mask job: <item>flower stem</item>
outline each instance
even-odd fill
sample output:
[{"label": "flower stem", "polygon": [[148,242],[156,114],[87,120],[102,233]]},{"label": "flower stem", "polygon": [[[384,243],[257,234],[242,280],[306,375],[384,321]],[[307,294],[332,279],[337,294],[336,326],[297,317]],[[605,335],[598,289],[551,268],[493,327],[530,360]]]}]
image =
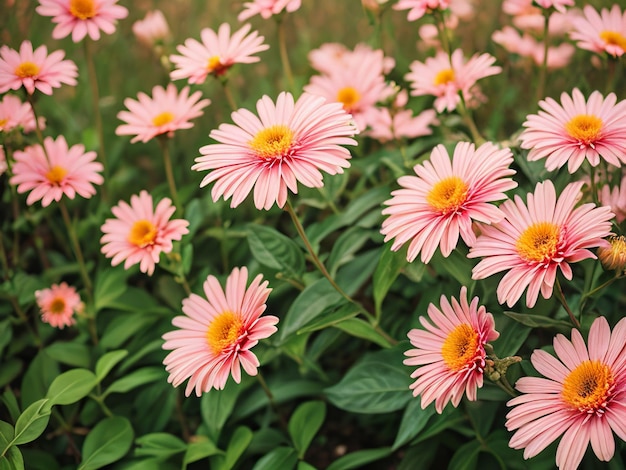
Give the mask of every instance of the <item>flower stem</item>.
[{"label": "flower stem", "polygon": [[566,300],[562,289],[560,283],[557,278],[555,284],[557,296],[561,302],[569,317],[576,329],[580,329],[581,327],[580,323],[573,313],[568,304]]},{"label": "flower stem", "polygon": [[[31,107],[34,116],[35,122],[35,130],[39,143],[40,143],[47,161],[50,165],[50,159],[46,148],[44,144],[44,139],[40,124],[39,116],[38,116],[34,102],[34,96],[27,93],[27,99]],[[8,155],[7,160],[8,162]]]},{"label": "flower stem", "polygon": [[177,212],[182,211],[182,206],[179,200],[174,177],[170,153],[168,144],[169,142],[168,138],[164,136],[159,136],[158,141],[162,151],[165,171],[168,183],[171,196]]},{"label": "flower stem", "polygon": [[238,109],[230,87],[228,83],[228,79],[221,79],[220,81],[222,85],[224,93],[225,96],[230,107],[232,111],[236,111]]},{"label": "flower stem", "polygon": [[435,18],[435,22],[443,50],[447,54],[451,65],[451,60],[452,52],[447,29],[445,21],[445,17],[443,11],[439,9],[433,10],[433,15]]},{"label": "flower stem", "polygon": [[63,199],[59,200],[59,207],[69,235],[75,255],[79,264],[80,271],[89,299],[92,300],[92,283],[87,270],[83,254],[79,243],[78,238],[68,212],[67,208]]},{"label": "flower stem", "polygon": [[278,417],[281,425],[284,430],[288,430],[288,425],[284,417],[279,411],[273,395],[260,371],[261,370],[257,370],[257,374],[256,376],[264,392],[268,398],[270,405]]},{"label": "flower stem", "polygon": [[284,24],[285,24],[280,16],[277,20],[278,39],[280,56],[283,69],[288,85],[292,92],[295,92],[295,84],[294,79],[291,68],[287,49],[286,40],[286,33]]},{"label": "flower stem", "polygon": [[464,96],[462,91],[460,91],[460,101],[457,107],[465,123],[468,127],[473,140],[476,145],[479,146],[486,142],[484,138],[480,133],[472,117],[471,112],[467,108]]}]

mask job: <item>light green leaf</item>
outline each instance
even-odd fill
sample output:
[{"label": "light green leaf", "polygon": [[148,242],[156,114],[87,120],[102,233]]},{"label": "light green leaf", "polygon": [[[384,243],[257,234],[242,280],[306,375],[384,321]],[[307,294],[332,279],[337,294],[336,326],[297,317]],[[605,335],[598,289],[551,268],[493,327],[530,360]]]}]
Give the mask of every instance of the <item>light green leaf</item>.
[{"label": "light green leaf", "polygon": [[216,454],[223,454],[224,452],[217,448],[213,442],[204,436],[196,436],[194,442],[189,443],[183,460],[183,470],[189,464]]},{"label": "light green leaf", "polygon": [[4,455],[0,457],[0,470],[23,470],[25,469],[23,457],[18,447],[14,446],[10,447]]},{"label": "light green leaf", "polygon": [[565,333],[570,333],[573,327],[569,322],[561,320],[556,320],[545,316],[528,314],[523,314],[507,311],[504,312],[504,314],[514,320],[526,326],[533,328],[550,328]]},{"label": "light green leaf", "polygon": [[73,342],[58,341],[45,348],[45,350],[50,357],[61,363],[76,367],[85,368],[89,367],[90,363],[90,348],[84,344]]},{"label": "light green leaf", "polygon": [[224,456],[219,456],[218,470],[232,469],[237,461],[249,445],[253,437],[253,433],[248,427],[240,426],[233,432]]},{"label": "light green leaf", "polygon": [[320,401],[311,401],[302,404],[294,411],[288,424],[288,430],[293,443],[298,455],[298,459],[303,459],[308,447],[324,421],[326,413],[326,406],[324,402]]},{"label": "light green leaf", "polygon": [[100,342],[100,346],[105,349],[114,349],[118,348],[127,340],[140,331],[146,330],[154,323],[158,321],[158,317],[141,313],[130,314],[124,313],[116,316],[104,333]]},{"label": "light green leaf", "polygon": [[364,465],[384,458],[390,455],[392,451],[391,448],[385,447],[386,448],[370,449],[358,451],[346,455],[334,461],[328,466],[327,470],[346,470],[360,468]]},{"label": "light green leaf", "polygon": [[299,278],[304,271],[305,267],[305,259],[302,249],[291,239],[287,237],[273,228],[267,226],[255,224],[250,224],[247,226],[248,232],[248,242],[252,253],[255,259],[260,263],[273,269],[281,271],[291,278]]},{"label": "light green leaf", "polygon": [[78,468],[80,470],[93,470],[101,468],[114,462],[122,458],[128,451],[132,444],[134,434],[131,424],[125,417],[113,416],[104,419],[97,424],[87,436],[84,442],[82,452],[82,461]]},{"label": "light green leaf", "polygon": [[49,399],[42,399],[35,402],[25,409],[18,419],[15,426],[15,434],[11,444],[14,445],[21,445],[32,441],[38,438],[43,432],[47,426],[51,412],[51,403]]},{"label": "light green leaf", "polygon": [[292,447],[278,447],[258,460],[252,470],[290,470],[294,468],[298,459],[296,452]]},{"label": "light green leaf", "polygon": [[127,356],[128,351],[124,350],[115,350],[117,351],[112,351],[105,354],[101,357],[98,360],[95,367],[95,374],[98,382],[101,382],[108,374],[114,366]]},{"label": "light green leaf", "polygon": [[112,393],[124,393],[138,387],[161,379],[165,380],[167,375],[164,369],[160,367],[143,367],[145,368],[138,369],[119,379],[112,383],[104,393],[102,396],[104,398]]},{"label": "light green leaf", "polygon": [[140,457],[153,457],[165,459],[182,452],[186,451],[187,447],[186,443],[179,438],[169,433],[160,432],[156,433],[147,434],[136,439],[135,442],[139,447],[135,451],[134,455]]},{"label": "light green leaf", "polygon": [[73,369],[62,374],[55,379],[50,386],[46,395],[50,400],[51,404],[60,405],[66,405],[74,403],[80,400],[88,395],[98,382],[94,373],[86,369]]},{"label": "light green leaf", "polygon": [[98,272],[94,284],[94,302],[96,311],[99,311],[111,305],[119,296],[123,294],[126,288],[126,281],[128,274],[126,270],[119,268],[116,269],[109,267]]},{"label": "light green leaf", "polygon": [[350,318],[333,325],[333,326],[353,336],[371,341],[385,348],[391,347],[391,345],[387,339],[374,329],[370,323],[358,318]]},{"label": "light green leaf", "polygon": [[232,380],[228,382],[223,390],[213,390],[209,393],[203,394],[201,398],[201,414],[210,438],[217,442],[223,427],[232,412],[242,387]]}]

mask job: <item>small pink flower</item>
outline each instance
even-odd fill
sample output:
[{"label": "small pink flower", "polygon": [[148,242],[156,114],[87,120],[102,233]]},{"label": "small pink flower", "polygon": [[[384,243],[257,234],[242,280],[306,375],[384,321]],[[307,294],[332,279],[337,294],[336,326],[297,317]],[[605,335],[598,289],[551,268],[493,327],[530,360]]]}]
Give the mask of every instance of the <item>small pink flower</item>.
[{"label": "small pink flower", "polygon": [[[29,103],[23,103],[16,95],[6,94],[0,102],[0,132],[9,132],[15,129],[20,129],[25,133],[31,132],[37,128],[32,107]],[[39,117],[39,123],[40,129],[45,128],[45,118]]]},{"label": "small pink flower", "polygon": [[620,57],[626,53],[626,10],[622,13],[617,3],[612,6],[611,10],[603,8],[599,14],[591,5],[586,5],[583,10],[584,16],[574,20],[574,26],[575,30],[570,34],[571,39],[578,41],[578,47],[598,53],[605,52],[614,57]]},{"label": "small pink flower", "polygon": [[85,148],[81,143],[68,148],[68,144],[63,136],[59,136],[55,141],[50,137],[44,138],[45,153],[43,147],[38,144],[27,147],[22,151],[14,151],[13,175],[9,181],[13,185],[18,185],[17,192],[22,193],[31,191],[27,198],[26,202],[29,206],[40,200],[43,207],[47,206],[53,201],[59,201],[64,195],[73,200],[77,194],[84,198],[89,198],[97,193],[94,185],[100,185],[105,181],[100,173],[104,170],[102,164],[95,161],[96,153],[92,151],[85,152]]},{"label": "small pink flower", "polygon": [[600,203],[605,206],[609,206],[615,215],[615,218],[618,224],[626,220],[626,178],[623,174],[620,185],[612,188],[608,185],[604,185],[601,190],[599,196]]},{"label": "small pink flower", "polygon": [[124,261],[124,269],[139,263],[139,271],[152,275],[160,256],[161,252],[168,253],[172,251],[173,246],[172,242],[180,240],[184,234],[188,233],[188,221],[181,219],[170,220],[176,209],[169,198],[163,198],[154,209],[152,196],[144,190],[137,195],[131,196],[130,205],[122,200],[111,210],[116,219],[107,219],[100,229],[104,234],[99,241],[103,244],[101,251],[108,258],[112,258],[111,265],[116,266]]},{"label": "small pink flower", "polygon": [[78,68],[72,60],[63,60],[65,53],[59,50],[48,55],[46,46],[42,45],[33,51],[31,41],[22,41],[19,52],[4,45],[0,48],[0,94],[10,90],[18,90],[23,86],[29,94],[33,94],[36,88],[46,95],[52,95],[52,88],[58,88],[64,83],[73,86],[77,84]]},{"label": "small pink flower", "polygon": [[497,287],[498,302],[512,307],[527,288],[526,304],[530,309],[534,306],[540,292],[545,299],[551,296],[559,268],[567,280],[572,280],[573,274],[570,263],[596,257],[589,249],[609,245],[604,238],[610,235],[612,214],[609,207],[596,207],[591,203],[575,207],[580,197],[582,182],[570,183],[557,198],[553,183],[549,180],[537,184],[535,192],[527,195],[527,206],[517,194],[514,199],[505,201],[499,208],[506,216],[501,222],[488,226],[480,226],[481,233],[468,253],[469,258],[483,257],[472,271],[472,279],[484,279],[498,272],[507,271]]},{"label": "small pink flower", "polygon": [[206,99],[200,100],[201,92],[197,91],[189,96],[190,88],[185,86],[179,94],[174,84],[170,83],[165,90],[162,86],[155,86],[152,91],[152,98],[141,91],[138,95],[138,101],[128,98],[123,101],[129,111],[120,111],[116,117],[126,123],[116,127],[116,135],[135,135],[131,140],[132,144],[138,141],[147,142],[157,136],[165,134],[169,137],[173,136],[174,131],[182,129],[188,129],[193,127],[191,120],[203,115],[202,109],[210,104],[210,100]]},{"label": "small pink flower", "polygon": [[571,7],[575,5],[574,0],[533,0],[536,4],[545,9],[553,8],[558,11],[562,13],[566,12],[566,7]]},{"label": "small pink flower", "polygon": [[260,13],[263,19],[269,19],[271,16],[280,14],[284,11],[289,12],[293,12],[299,9],[301,5],[301,0],[254,0],[251,2],[244,3],[244,9],[238,16],[238,21],[244,21]]},{"label": "small pink flower", "polygon": [[140,42],[149,47],[151,47],[160,42],[163,42],[170,37],[170,32],[168,24],[164,15],[160,10],[148,11],[145,18],[134,22],[132,26],[132,31]]},{"label": "small pink flower", "polygon": [[330,75],[338,70],[366,60],[374,70],[379,70],[381,74],[388,74],[395,66],[395,60],[391,57],[385,57],[383,51],[379,49],[373,49],[368,45],[364,43],[357,44],[353,50],[348,49],[345,45],[338,43],[324,43],[319,48],[312,50],[308,53],[308,58],[313,68],[323,74]]},{"label": "small pink flower", "polygon": [[492,314],[486,311],[486,307],[478,305],[479,299],[475,296],[469,304],[467,298],[467,288],[463,286],[460,292],[460,302],[452,296],[451,304],[443,294],[440,299],[440,310],[433,303],[429,304],[427,312],[429,319],[421,315],[419,319],[424,329],[412,329],[408,334],[411,344],[415,348],[404,352],[409,358],[402,363],[411,366],[419,366],[410,376],[417,380],[410,386],[414,396],[421,395],[421,406],[423,410],[434,401],[436,411],[441,414],[444,408],[450,401],[456,408],[465,393],[470,401],[475,401],[477,390],[483,386],[483,374],[486,364],[485,344],[499,337]]},{"label": "small pink flower", "polygon": [[278,317],[269,315],[261,316],[266,308],[266,301],[271,291],[267,281],[262,281],[262,275],[256,276],[248,287],[248,272],[246,267],[234,269],[227,278],[224,290],[215,276],[209,275],[203,286],[206,299],[193,293],[183,301],[182,310],[185,315],[175,317],[171,323],[180,329],[163,334],[163,349],[172,350],[163,361],[169,374],[168,381],[176,387],[189,378],[184,395],[189,396],[194,389],[197,396],[214,388],[221,391],[224,387],[230,375],[237,384],[241,382],[241,367],[248,375],[255,376],[260,365],[258,358],[251,350],[261,339],[267,338],[277,331]]},{"label": "small pink flower", "polygon": [[599,460],[609,462],[615,453],[614,432],[622,441],[626,440],[626,319],[619,320],[612,332],[605,317],[597,317],[591,325],[587,346],[578,330],[572,329],[571,341],[561,334],[556,335],[553,342],[556,357],[543,350],[535,350],[530,359],[536,370],[545,377],[521,377],[514,386],[523,394],[506,403],[512,409],[507,415],[506,427],[510,431],[516,431],[508,445],[515,449],[524,449],[524,458],[528,459],[535,456],[562,435],[556,453],[556,465],[563,470],[573,470],[578,468],[589,445]]},{"label": "small pink flower", "polygon": [[39,0],[40,5],[35,9],[39,15],[53,17],[52,22],[57,24],[52,33],[53,39],[60,39],[71,35],[73,42],[79,42],[87,35],[94,40],[99,40],[101,30],[107,34],[112,34],[115,30],[116,21],[127,17],[129,11],[124,7],[116,4],[118,0]]},{"label": "small pink flower", "polygon": [[6,156],[3,145],[0,145],[0,175],[4,174],[8,168],[6,160]]},{"label": "small pink flower", "polygon": [[35,291],[35,297],[42,314],[42,321],[49,324],[53,327],[62,329],[66,326],[70,326],[75,324],[74,313],[78,311],[82,305],[80,297],[74,287],[68,286],[64,281],[59,285],[54,284],[49,288]]},{"label": "small pink flower", "polygon": [[392,7],[396,10],[410,10],[407,17],[408,21],[414,21],[421,18],[426,14],[438,9],[443,10],[449,7],[450,3],[450,0],[400,0]]}]

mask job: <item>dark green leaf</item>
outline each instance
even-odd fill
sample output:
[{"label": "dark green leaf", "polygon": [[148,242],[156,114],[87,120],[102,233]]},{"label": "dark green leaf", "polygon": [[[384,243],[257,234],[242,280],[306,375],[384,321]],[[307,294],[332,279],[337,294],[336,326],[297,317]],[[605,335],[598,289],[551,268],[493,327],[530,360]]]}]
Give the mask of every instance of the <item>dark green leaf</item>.
[{"label": "dark green leaf", "polygon": [[124,313],[116,316],[104,333],[100,342],[100,346],[105,349],[118,349],[127,340],[140,331],[143,331],[150,328],[150,326],[158,320],[158,317],[141,313],[130,314]]},{"label": "dark green leaf", "polygon": [[572,325],[568,322],[561,320],[556,320],[545,316],[528,314],[523,314],[507,311],[505,311],[504,314],[516,321],[526,326],[533,328],[550,328],[565,333],[571,333]]},{"label": "dark green leaf", "polygon": [[13,357],[9,359],[2,361],[2,367],[0,371],[0,387],[2,387],[10,382],[16,378],[22,370],[23,364],[19,359]]},{"label": "dark green leaf", "polygon": [[532,328],[520,324],[507,316],[501,315],[495,315],[496,327],[496,331],[500,332],[500,336],[496,340],[491,343],[497,356],[502,358],[514,355],[517,353],[530,333]]},{"label": "dark green leaf", "polygon": [[392,451],[388,446],[383,448],[361,450],[345,455],[331,463],[327,468],[327,470],[347,470],[360,468],[364,465],[384,458],[390,455]]},{"label": "dark green leaf", "polygon": [[96,311],[109,307],[126,289],[126,280],[129,273],[120,267],[113,268],[109,267],[98,272],[94,284],[94,302]]},{"label": "dark green leaf", "polygon": [[124,417],[115,416],[106,418],[99,422],[90,432],[87,436],[84,442],[82,452],[82,461],[78,468],[80,470],[92,470],[101,468],[122,458],[128,451],[132,444],[134,434],[130,422]]},{"label": "dark green leaf", "polygon": [[66,405],[74,403],[80,400],[88,395],[98,382],[94,373],[86,369],[73,369],[62,374],[55,379],[50,386],[46,395],[50,400],[51,404],[60,405]]},{"label": "dark green leaf", "polygon": [[235,464],[249,445],[253,435],[252,431],[248,427],[240,426],[233,432],[224,456],[219,461],[221,462],[220,469],[229,469],[233,468]]},{"label": "dark green leaf", "polygon": [[386,244],[381,249],[381,254],[377,265],[373,275],[373,296],[375,303],[375,308],[378,315],[380,314],[382,303],[387,293],[405,265],[409,264],[407,263],[405,250],[397,251],[391,251],[390,244]]},{"label": "dark green leaf", "polygon": [[476,468],[478,460],[478,456],[480,451],[480,442],[476,440],[472,440],[458,448],[454,454],[447,470],[472,470]]},{"label": "dark green leaf", "polygon": [[32,361],[25,374],[22,382],[21,391],[21,404],[23,409],[32,403],[46,396],[49,387],[52,382],[60,373],[58,363],[52,359],[44,350],[41,350]]},{"label": "dark green leaf", "polygon": [[302,404],[295,410],[290,419],[288,425],[288,430],[293,443],[298,455],[298,459],[303,459],[308,447],[324,421],[326,413],[326,406],[324,402],[320,401],[311,401]]},{"label": "dark green leaf", "polygon": [[189,464],[216,454],[222,454],[224,452],[217,448],[214,443],[204,436],[196,436],[193,442],[189,443],[183,460],[183,469]]},{"label": "dark green leaf", "polygon": [[283,272],[290,278],[299,278],[304,271],[305,267],[305,262],[304,255],[300,247],[291,239],[271,227],[255,224],[249,224],[247,228],[248,230],[248,242],[250,246],[251,252],[256,260],[260,263],[273,269]]},{"label": "dark green leaf", "polygon": [[430,417],[434,415],[435,413],[434,405],[432,404],[425,409],[422,409],[421,404],[421,399],[416,397],[411,400],[406,408],[395,440],[392,449],[396,450],[410,441],[418,435],[425,427]]},{"label": "dark green leaf", "polygon": [[50,357],[61,363],[76,367],[85,368],[89,367],[90,363],[90,349],[87,345],[79,343],[58,341],[45,348],[45,350]]},{"label": "dark green leaf", "polygon": [[150,433],[136,439],[135,442],[139,447],[135,451],[135,455],[139,457],[153,457],[165,459],[169,458],[169,457],[185,451],[187,447],[187,444],[179,438],[171,434],[165,433]]},{"label": "dark green leaf", "polygon": [[324,329],[342,322],[359,314],[360,309],[351,303],[341,305],[338,309],[326,309],[321,315],[304,327],[296,332],[298,335]]},{"label": "dark green leaf", "polygon": [[294,468],[298,459],[296,452],[292,447],[278,447],[258,460],[252,470],[290,470]]},{"label": "dark green leaf", "polygon": [[112,393],[124,393],[138,387],[158,380],[166,378],[167,374],[163,368],[157,367],[143,367],[145,368],[138,369],[112,383],[107,389],[102,396],[103,398]]},{"label": "dark green leaf", "polygon": [[241,390],[241,386],[233,381],[228,381],[223,390],[213,390],[209,393],[203,394],[201,398],[201,414],[210,438],[217,442],[223,427],[232,412],[238,397]]},{"label": "dark green leaf", "polygon": [[362,338],[375,343],[385,348],[391,347],[391,345],[387,339],[372,327],[370,323],[358,318],[350,318],[333,325],[333,326],[355,337]]},{"label": "dark green leaf", "polygon": [[341,234],[334,243],[326,265],[330,274],[334,277],[339,267],[353,259],[354,255],[371,237],[371,232],[360,227],[355,226],[348,229]]}]

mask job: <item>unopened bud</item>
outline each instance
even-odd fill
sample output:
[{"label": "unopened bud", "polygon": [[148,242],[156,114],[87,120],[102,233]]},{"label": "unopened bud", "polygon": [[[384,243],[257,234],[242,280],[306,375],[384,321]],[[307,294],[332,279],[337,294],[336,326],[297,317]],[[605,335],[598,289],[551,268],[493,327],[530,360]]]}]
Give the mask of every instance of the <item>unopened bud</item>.
[{"label": "unopened bud", "polygon": [[610,247],[600,247],[598,250],[598,256],[604,268],[608,270],[624,271],[626,267],[626,238],[623,236],[613,236],[609,238]]},{"label": "unopened bud", "polygon": [[388,3],[389,0],[361,0],[363,8],[370,11],[375,13],[379,12],[381,8],[384,4]]}]

